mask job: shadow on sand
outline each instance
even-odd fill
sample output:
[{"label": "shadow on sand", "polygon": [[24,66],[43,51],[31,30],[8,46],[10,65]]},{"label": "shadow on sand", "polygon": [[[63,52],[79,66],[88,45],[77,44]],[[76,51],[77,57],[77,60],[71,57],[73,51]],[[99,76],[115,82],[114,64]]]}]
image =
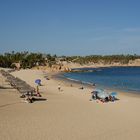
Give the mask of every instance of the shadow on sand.
[{"label": "shadow on sand", "polygon": [[0,89],[14,89],[12,87],[8,87],[0,86]]},{"label": "shadow on sand", "polygon": [[47,99],[45,98],[34,98],[33,96],[32,100],[35,101],[47,101]]}]

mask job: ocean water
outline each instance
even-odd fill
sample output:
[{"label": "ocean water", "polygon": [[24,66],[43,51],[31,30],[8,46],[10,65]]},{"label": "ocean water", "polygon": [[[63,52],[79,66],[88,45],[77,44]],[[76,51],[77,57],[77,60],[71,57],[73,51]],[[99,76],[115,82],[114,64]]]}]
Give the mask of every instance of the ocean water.
[{"label": "ocean water", "polygon": [[87,68],[83,69],[88,71],[84,72],[79,72],[65,73],[64,76],[69,79],[74,80],[80,81],[83,83],[87,83],[91,84],[95,83],[97,87],[108,88],[116,89],[124,91],[128,91],[133,92],[140,93],[140,67],[111,67],[109,68]]}]

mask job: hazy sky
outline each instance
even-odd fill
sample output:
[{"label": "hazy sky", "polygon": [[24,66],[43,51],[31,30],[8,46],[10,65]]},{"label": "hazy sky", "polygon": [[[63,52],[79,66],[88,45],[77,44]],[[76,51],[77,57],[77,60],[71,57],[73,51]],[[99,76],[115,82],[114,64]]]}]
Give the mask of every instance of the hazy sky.
[{"label": "hazy sky", "polygon": [[15,51],[22,51],[26,50],[31,51],[48,53],[60,55],[80,55],[103,54],[127,54],[125,53],[134,54],[140,54],[140,0],[0,0],[0,53],[14,50]]}]

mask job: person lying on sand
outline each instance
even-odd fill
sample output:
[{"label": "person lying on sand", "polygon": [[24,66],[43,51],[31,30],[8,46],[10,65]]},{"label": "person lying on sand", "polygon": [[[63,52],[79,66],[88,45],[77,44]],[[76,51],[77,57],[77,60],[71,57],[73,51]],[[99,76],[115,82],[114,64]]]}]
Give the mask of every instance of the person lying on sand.
[{"label": "person lying on sand", "polygon": [[27,93],[22,95],[22,96],[19,97],[24,98],[24,100],[23,101],[27,103],[33,103],[33,98],[29,92],[27,92]]}]

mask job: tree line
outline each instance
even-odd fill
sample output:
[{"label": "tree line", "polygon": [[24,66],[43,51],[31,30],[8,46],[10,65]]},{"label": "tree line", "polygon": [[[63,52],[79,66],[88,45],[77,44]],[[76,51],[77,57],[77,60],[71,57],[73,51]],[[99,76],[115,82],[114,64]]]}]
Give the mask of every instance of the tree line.
[{"label": "tree line", "polygon": [[66,57],[67,61],[71,61],[76,63],[85,64],[94,63],[98,63],[100,62],[104,64],[118,63],[123,64],[128,64],[130,60],[140,59],[140,56],[135,54],[133,55],[129,55],[130,54],[126,55],[104,55],[106,56],[102,55],[97,55],[83,56],[84,57],[80,56]]},{"label": "tree line", "polygon": [[40,53],[36,53],[30,52],[30,53],[26,51],[22,52],[17,52],[11,51],[13,52],[3,53],[5,54],[0,54],[0,67],[10,68],[14,67],[13,63],[20,63],[21,68],[31,68],[35,66],[44,66],[48,65],[50,67],[58,62],[59,59],[60,63],[62,61],[67,61],[69,64],[69,62],[78,63],[82,65],[92,63],[98,63],[100,62],[104,64],[110,64],[115,62],[116,63],[124,64],[128,64],[130,60],[140,59],[140,56],[135,54],[133,55],[104,55],[98,55],[80,56],[61,56],[46,54]]},{"label": "tree line", "polygon": [[25,51],[23,52],[16,52],[16,54],[14,51],[6,53],[0,55],[0,67],[9,68],[11,68],[15,66],[12,64],[16,63],[20,63],[21,68],[31,68],[38,65],[45,66],[47,61],[49,63],[54,63],[55,61],[55,56],[56,58],[55,54],[54,56],[49,55],[51,54],[34,53],[31,52],[31,53]]}]

